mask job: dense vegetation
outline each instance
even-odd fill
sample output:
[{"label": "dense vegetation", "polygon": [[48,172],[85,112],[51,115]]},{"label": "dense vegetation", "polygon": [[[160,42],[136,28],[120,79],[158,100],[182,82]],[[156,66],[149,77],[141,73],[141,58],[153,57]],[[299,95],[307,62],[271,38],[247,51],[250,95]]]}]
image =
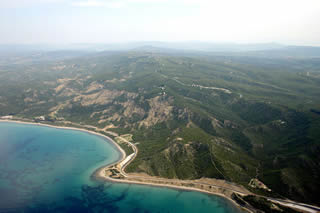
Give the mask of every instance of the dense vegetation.
[{"label": "dense vegetation", "polygon": [[171,178],[193,179],[203,177],[210,177],[224,179],[242,184],[247,188],[250,180],[256,177],[271,189],[274,194],[310,203],[319,203],[317,196],[320,185],[320,58],[259,57],[238,54],[219,56],[177,52],[171,53],[138,52],[107,52],[65,59],[40,60],[2,59],[0,67],[0,116],[11,115],[28,118],[44,115],[52,121],[71,121],[103,128],[113,123],[110,130],[122,134],[131,133],[139,149],[139,155],[127,168],[128,172],[144,172],[149,174]]},{"label": "dense vegetation", "polygon": [[278,213],[282,212],[289,213],[297,213],[299,212],[294,210],[294,209],[279,205],[277,205],[277,206],[270,201],[265,198],[249,195],[244,197],[243,196],[243,200],[252,206],[256,209],[263,211],[261,212],[270,213]]}]

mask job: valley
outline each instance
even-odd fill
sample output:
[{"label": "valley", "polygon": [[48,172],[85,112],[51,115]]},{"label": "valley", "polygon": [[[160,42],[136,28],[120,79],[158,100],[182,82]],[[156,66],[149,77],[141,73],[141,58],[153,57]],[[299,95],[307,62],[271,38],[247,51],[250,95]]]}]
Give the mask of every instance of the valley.
[{"label": "valley", "polygon": [[[156,177],[167,183],[177,180],[188,185],[199,180],[214,180],[235,183],[248,193],[297,201],[319,206],[318,193],[320,172],[319,167],[320,145],[319,138],[320,118],[317,112],[320,108],[320,81],[319,74],[320,62],[318,58],[257,58],[246,55],[214,55],[189,52],[176,53],[138,51],[94,53],[62,59],[33,61],[27,60],[17,63],[12,63],[12,59],[2,61],[0,68],[0,116],[8,116],[55,125],[84,127],[106,135],[117,141],[124,135],[134,146],[120,145],[128,154],[137,153],[125,163],[124,172],[135,181]],[[270,190],[249,185],[250,181],[256,179]],[[131,149],[136,146],[138,151]]]}]

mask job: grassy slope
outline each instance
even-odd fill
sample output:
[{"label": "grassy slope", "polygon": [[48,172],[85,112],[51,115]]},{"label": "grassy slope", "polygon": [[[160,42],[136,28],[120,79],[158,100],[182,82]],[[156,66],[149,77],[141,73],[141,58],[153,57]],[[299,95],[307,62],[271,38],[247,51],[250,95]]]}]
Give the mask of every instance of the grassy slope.
[{"label": "grassy slope", "polygon": [[[173,97],[173,111],[170,119],[147,128],[138,126],[137,122],[145,118],[137,116],[130,118],[123,118],[114,124],[121,126],[116,130],[122,133],[132,133],[134,141],[139,142],[139,156],[128,166],[127,171],[140,171],[171,178],[175,177],[187,179],[199,178],[203,176],[221,178],[240,183],[246,186],[250,179],[256,176],[277,193],[296,199],[316,203],[320,202],[314,196],[319,188],[319,143],[320,115],[309,109],[319,110],[320,94],[319,59],[258,59],[247,57],[172,56],[132,52],[128,53],[95,56],[63,61],[67,68],[60,70],[52,69],[58,62],[46,62],[29,65],[2,66],[0,70],[0,96],[1,100],[0,111],[2,116],[10,113],[28,117],[48,114],[50,108],[73,97],[61,97],[54,91],[55,85],[45,84],[46,81],[56,82],[58,78],[76,78],[83,80],[79,82],[73,80],[69,87],[82,92],[91,82],[98,82],[104,85],[104,89],[126,91],[139,94],[133,101],[146,111],[150,110],[149,99],[159,96],[162,91],[159,87],[164,85],[166,94],[165,99]],[[63,109],[59,114],[69,120],[100,126],[96,117],[89,117],[93,113],[113,106],[113,113],[125,111],[119,104],[125,100],[120,97],[109,105],[93,106],[83,106],[79,103],[71,101],[74,107]],[[227,94],[219,90],[201,89],[189,85],[196,84],[209,87],[219,87],[231,90],[233,94]],[[40,105],[23,101],[27,97],[32,97],[36,102],[43,101]],[[126,78],[126,81],[113,81],[109,80]],[[217,121],[216,125],[212,124],[213,120]],[[38,91],[35,97],[33,90]]]}]

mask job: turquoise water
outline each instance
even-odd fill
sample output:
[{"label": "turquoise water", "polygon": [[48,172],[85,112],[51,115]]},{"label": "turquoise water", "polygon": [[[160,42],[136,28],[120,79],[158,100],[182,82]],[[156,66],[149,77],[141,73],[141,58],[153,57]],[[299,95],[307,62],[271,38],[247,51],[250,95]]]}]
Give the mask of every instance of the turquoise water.
[{"label": "turquoise water", "polygon": [[101,137],[80,131],[59,129],[41,126],[4,122],[0,122],[0,212],[130,212],[197,212],[236,213],[241,212],[226,199],[198,192],[177,190],[173,189],[132,184],[121,184],[96,180],[91,174],[98,168],[115,161],[122,156],[113,145]]}]

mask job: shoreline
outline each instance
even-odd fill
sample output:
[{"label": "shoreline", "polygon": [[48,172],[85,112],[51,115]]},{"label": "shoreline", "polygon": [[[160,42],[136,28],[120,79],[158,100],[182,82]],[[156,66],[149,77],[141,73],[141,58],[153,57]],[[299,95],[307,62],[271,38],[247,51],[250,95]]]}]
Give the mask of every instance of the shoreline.
[{"label": "shoreline", "polygon": [[[98,179],[98,180],[105,181],[116,182],[114,183],[132,184],[141,185],[153,187],[159,187],[178,190],[185,191],[189,191],[187,192],[193,191],[203,193],[212,196],[216,196],[227,200],[236,208],[240,210],[252,213],[252,212],[247,209],[242,208],[241,206],[229,197],[221,193],[216,193],[203,190],[197,188],[189,187],[174,185],[157,183],[153,183],[136,181],[121,179],[114,179],[109,177],[103,176],[100,174],[99,174],[94,177]],[[103,168],[100,169],[103,170]],[[99,172],[104,172],[102,171],[101,171]]]},{"label": "shoreline", "polygon": [[[118,162],[119,162],[124,159],[126,155],[124,151],[113,139],[108,136],[94,131],[81,128],[66,126],[58,126],[47,124],[35,122],[24,121],[14,120],[0,119],[0,122],[8,122],[15,123],[32,125],[48,127],[52,128],[61,129],[71,130],[84,132],[102,137],[105,139],[106,139],[112,143],[118,150],[117,151],[122,155],[121,159],[114,162],[109,165],[109,166]],[[105,167],[107,166],[102,166]]]},{"label": "shoreline", "polygon": [[212,192],[192,187],[181,186],[175,185],[156,183],[129,180],[121,179],[114,179],[109,177],[104,174],[105,169],[122,161],[126,158],[126,154],[122,148],[110,137],[94,131],[81,128],[65,126],[58,126],[47,124],[35,122],[27,121],[0,119],[0,122],[6,122],[22,124],[41,126],[52,128],[69,130],[80,131],[98,136],[102,137],[108,140],[105,142],[110,142],[116,147],[117,151],[119,151],[121,155],[120,159],[117,160],[107,165],[102,166],[96,169],[90,176],[99,180],[119,183],[132,184],[145,185],[153,187],[162,187],[179,190],[186,191],[194,191],[221,197],[227,200],[233,204],[237,209],[244,211],[249,211],[243,208],[237,203],[229,197],[224,194]]}]

